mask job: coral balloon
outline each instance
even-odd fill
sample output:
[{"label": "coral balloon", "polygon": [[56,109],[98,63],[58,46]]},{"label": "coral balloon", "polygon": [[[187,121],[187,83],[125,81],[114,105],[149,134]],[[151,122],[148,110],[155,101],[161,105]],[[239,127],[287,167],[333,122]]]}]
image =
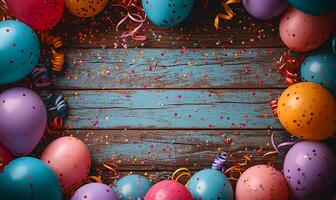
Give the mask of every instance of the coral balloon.
[{"label": "coral balloon", "polygon": [[21,79],[28,75],[37,64],[39,59],[40,53],[40,44],[36,34],[31,28],[24,24],[20,22],[12,20],[1,21],[0,24],[0,85],[12,83]]},{"label": "coral balloon", "polygon": [[99,13],[104,9],[108,2],[108,0],[65,0],[65,4],[69,11],[73,14],[79,17],[91,17],[98,14]]},{"label": "coral balloon", "polygon": [[118,197],[121,199],[133,200],[144,199],[145,195],[152,185],[145,177],[138,175],[129,175],[122,178],[115,183],[114,188],[115,192],[116,192]]},{"label": "coral balloon", "polygon": [[332,136],[336,130],[336,105],[335,100],[330,92],[319,84],[308,82],[301,82],[288,87],[279,98],[277,111],[280,122],[287,131],[298,138],[309,140],[323,140]]},{"label": "coral balloon", "polygon": [[252,167],[251,167],[244,172],[240,177],[237,183],[235,196],[237,200],[265,199],[280,200],[285,200],[289,198],[289,193],[287,184],[285,178],[281,172],[270,166],[264,165],[257,165]]},{"label": "coral balloon", "polygon": [[269,19],[278,16],[285,11],[286,7],[287,9],[289,5],[287,1],[288,0],[242,0],[242,3],[245,8],[248,12],[249,14],[259,19]]},{"label": "coral balloon", "polygon": [[19,0],[21,1],[15,0],[6,0],[9,9],[11,14],[12,14],[21,21],[27,24],[31,27],[36,30],[50,30],[55,27],[60,20],[62,16],[64,8],[64,4],[63,0]]},{"label": "coral balloon", "polygon": [[329,52],[320,52],[308,56],[302,64],[300,69],[300,73],[301,79],[302,81],[319,83],[320,84],[325,87],[336,97],[336,54]]},{"label": "coral balloon", "polygon": [[12,154],[1,145],[0,146],[0,173],[1,173],[3,169],[13,158]]},{"label": "coral balloon", "polygon": [[45,163],[38,159],[30,157],[23,157],[14,160],[7,165],[2,173],[0,173],[0,195],[2,200],[62,200],[61,188],[55,174]]},{"label": "coral balloon", "polygon": [[233,190],[231,185],[229,181],[225,175],[221,172],[217,170],[211,169],[205,169],[198,172],[192,176],[188,183],[187,187],[191,193],[194,199],[210,200],[214,199],[219,200],[233,200]]},{"label": "coral balloon", "polygon": [[291,5],[297,9],[308,14],[313,15],[321,15],[326,14],[331,12],[336,11],[336,1],[334,0],[288,0]]},{"label": "coral balloon", "polygon": [[178,200],[193,200],[191,193],[190,193],[184,185],[175,181],[170,180],[166,180],[155,184],[147,193],[145,197],[145,200]]},{"label": "coral balloon", "polygon": [[191,12],[194,4],[194,0],[159,0],[161,1],[155,0],[142,0],[142,4],[145,11],[147,15],[151,22],[158,26],[168,28],[168,27],[172,27],[177,25],[184,21]]},{"label": "coral balloon", "polygon": [[284,163],[284,174],[287,180],[290,189],[291,197],[296,200],[317,199],[322,199],[323,196],[327,195],[329,191],[331,191],[336,182],[336,156],[332,150],[326,145],[320,142],[307,141],[303,141],[294,145],[289,151],[286,156]]},{"label": "coral balloon", "polygon": [[326,15],[320,16],[312,16],[304,13],[298,10],[293,8],[289,8],[283,15],[280,24],[279,30],[281,38],[285,45],[289,48],[295,51],[305,52],[310,51],[320,46],[327,41],[331,33],[332,27],[330,21],[330,16]]},{"label": "coral balloon", "polygon": [[93,200],[119,200],[119,199],[113,189],[107,185],[100,183],[90,183],[85,185],[84,185],[78,189],[72,197],[71,200],[86,200],[84,199]]},{"label": "coral balloon", "polygon": [[9,89],[0,94],[0,143],[6,147],[13,155],[27,155],[31,153],[40,140],[45,131],[47,120],[47,114],[46,109],[42,100],[37,94],[30,90],[25,88],[20,88],[18,87]]},{"label": "coral balloon", "polygon": [[69,192],[78,188],[86,179],[88,175],[91,165],[91,160],[90,153],[88,149],[84,143],[80,140],[74,137],[62,137],[55,140],[46,147],[41,156],[41,160],[48,164],[55,172],[59,179],[64,192],[68,193]]}]

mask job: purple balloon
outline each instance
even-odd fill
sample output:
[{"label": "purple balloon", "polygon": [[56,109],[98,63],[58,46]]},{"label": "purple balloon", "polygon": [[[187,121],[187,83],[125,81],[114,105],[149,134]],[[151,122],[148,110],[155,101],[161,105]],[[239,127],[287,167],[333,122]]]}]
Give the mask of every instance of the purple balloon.
[{"label": "purple balloon", "polygon": [[288,0],[242,0],[243,5],[250,15],[260,19],[269,19],[280,15],[289,5],[287,1]]},{"label": "purple balloon", "polygon": [[86,199],[91,200],[119,200],[112,188],[104,184],[100,183],[91,183],[84,185],[78,189],[72,197],[71,200],[82,200]]},{"label": "purple balloon", "polygon": [[39,96],[35,93],[29,89],[16,87],[7,90],[0,94],[0,143],[4,146],[14,155],[21,156],[30,154],[38,143],[44,133],[46,127],[47,121],[47,114],[45,106],[43,102]]},{"label": "purple balloon", "polygon": [[291,198],[297,200],[320,199],[327,194],[332,190],[333,186],[336,182],[336,156],[332,150],[325,144],[320,142],[307,141],[303,141],[294,145],[289,151],[286,156],[284,163],[284,174],[287,180],[291,193]]}]

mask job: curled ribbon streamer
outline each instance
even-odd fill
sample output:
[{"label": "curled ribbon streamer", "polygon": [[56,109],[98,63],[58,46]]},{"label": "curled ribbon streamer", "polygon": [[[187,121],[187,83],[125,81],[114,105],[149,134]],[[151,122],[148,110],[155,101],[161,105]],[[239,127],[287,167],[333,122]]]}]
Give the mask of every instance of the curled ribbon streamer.
[{"label": "curled ribbon streamer", "polygon": [[51,59],[52,65],[52,70],[56,71],[57,72],[61,72],[65,63],[65,57],[64,44],[61,38],[61,37],[52,35],[47,31],[41,31],[39,32],[40,38],[42,43],[48,46],[50,46]]},{"label": "curled ribbon streamer", "polygon": [[[233,166],[227,169],[224,173],[229,175],[228,178],[230,180],[236,181],[240,178],[239,177],[245,169],[245,166],[252,160],[249,157],[245,156],[243,157],[243,161],[237,163]],[[235,176],[236,175],[238,176]]]},{"label": "curled ribbon streamer", "polygon": [[280,152],[279,148],[282,147],[287,146],[291,146],[296,144],[298,142],[285,142],[281,143],[278,145],[275,144],[274,135],[275,137],[275,132],[273,132],[271,136],[271,142],[273,147],[278,154],[282,154],[284,153]]},{"label": "curled ribbon streamer", "polygon": [[188,185],[189,181],[189,180],[191,177],[191,175],[189,169],[185,168],[181,168],[177,169],[177,170],[173,172],[172,177],[171,175],[173,181],[179,182],[182,177],[187,177],[189,178],[186,184],[185,182],[185,185]]},{"label": "curled ribbon streamer", "polygon": [[277,107],[278,109],[278,100],[274,100],[270,102],[270,107],[271,105],[272,112],[274,116],[274,117],[278,118]]},{"label": "curled ribbon streamer", "polygon": [[[120,26],[128,19],[137,23],[141,23],[138,26],[133,29],[131,29],[128,31],[122,33],[120,37],[123,38],[131,37],[133,39],[137,41],[143,41],[147,39],[147,37],[146,36],[136,35],[139,30],[143,25],[146,20],[146,15],[144,11],[143,8],[139,7],[135,2],[134,4],[132,0],[130,0],[128,4],[126,6],[121,4],[112,4],[112,6],[116,7],[120,7],[126,10],[128,12],[127,13],[118,23],[116,27],[116,31],[118,31]],[[140,14],[133,12],[132,13],[132,8],[133,8],[139,12],[140,12],[144,13],[144,17],[143,18]]]},{"label": "curled ribbon streamer", "polygon": [[102,181],[101,176],[90,176],[88,177],[86,182],[92,182],[89,180],[94,180],[95,182],[102,183]]},{"label": "curled ribbon streamer", "polygon": [[304,61],[305,59],[305,55],[300,55],[300,56],[296,58],[292,55],[292,51],[290,50],[287,51],[283,53],[283,54],[277,62],[277,63],[279,66],[278,73],[282,75],[285,75],[285,82],[287,86],[293,85],[294,84],[298,82],[299,77],[298,73],[293,72],[298,69]]},{"label": "curled ribbon streamer", "polygon": [[222,3],[224,10],[225,8],[226,14],[220,13],[216,15],[214,22],[214,28],[215,26],[216,30],[218,30],[219,24],[219,19],[230,20],[233,18],[234,14],[233,10],[230,8],[229,4],[233,4],[240,3],[240,0],[228,0],[225,2],[224,0]]},{"label": "curled ribbon streamer", "polygon": [[53,82],[51,78],[48,70],[44,65],[40,64],[39,64],[33,69],[32,74],[33,80],[33,84],[38,88],[42,88],[50,86],[52,83]]},{"label": "curled ribbon streamer", "polygon": [[61,129],[63,126],[63,122],[66,117],[68,113],[67,109],[68,109],[65,98],[64,96],[60,94],[58,95],[52,94],[47,95],[46,106],[48,113],[48,117],[50,120],[48,124],[48,128],[47,129],[48,133],[53,133],[52,129]]},{"label": "curled ribbon streamer", "polygon": [[226,152],[222,152],[218,153],[218,154],[214,160],[212,164],[212,169],[219,170],[217,171],[222,171],[224,174],[225,170],[225,163],[227,159],[228,155],[228,153]]},{"label": "curled ribbon streamer", "polygon": [[[112,175],[102,179],[102,183],[103,182],[107,180],[110,180],[115,181],[120,178],[120,176],[119,167],[115,164],[111,162],[106,162],[108,163],[104,163],[103,166],[104,167],[110,171],[111,173],[112,171]],[[109,185],[111,185],[115,182],[113,182]]]},{"label": "curled ribbon streamer", "polygon": [[268,152],[267,152],[262,156],[265,157],[272,155],[277,154],[277,151],[270,151]]}]

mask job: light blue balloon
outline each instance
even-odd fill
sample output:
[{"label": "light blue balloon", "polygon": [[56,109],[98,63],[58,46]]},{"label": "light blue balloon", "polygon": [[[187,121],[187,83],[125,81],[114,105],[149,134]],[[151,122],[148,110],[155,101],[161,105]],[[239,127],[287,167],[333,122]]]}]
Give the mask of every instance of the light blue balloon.
[{"label": "light blue balloon", "polygon": [[7,165],[2,173],[0,173],[0,199],[3,200],[62,200],[62,194],[61,187],[58,181],[57,177],[49,166],[42,161],[36,158],[28,157],[23,157],[14,160]]},{"label": "light blue balloon", "polygon": [[118,197],[122,200],[143,200],[147,192],[150,188],[152,185],[152,183],[148,181],[149,180],[144,177],[139,175],[129,175],[124,177],[117,181],[114,187],[114,191],[116,192]]},{"label": "light blue balloon", "polygon": [[142,0],[142,4],[146,14],[151,21],[158,26],[162,27],[166,27],[166,28],[175,26],[179,24],[183,21],[185,20],[192,10],[194,4],[194,0]]},{"label": "light blue balloon", "polygon": [[326,88],[336,97],[336,54],[335,54],[331,52],[327,52],[323,51],[325,52],[321,52],[313,54],[308,56],[302,64],[300,69],[300,73],[301,79],[302,81],[318,83],[325,87]]},{"label": "light blue balloon", "polygon": [[17,21],[11,20],[8,20],[0,22],[0,85],[12,83],[21,79],[28,75],[37,64],[39,59],[40,53],[40,44],[37,36],[35,32],[28,26],[23,23]]},{"label": "light blue balloon", "polygon": [[204,200],[233,200],[233,191],[232,186],[226,176],[221,172],[217,170],[211,169],[205,169],[198,172],[192,176],[187,186],[188,190],[192,193],[194,199],[197,200],[201,199]]}]

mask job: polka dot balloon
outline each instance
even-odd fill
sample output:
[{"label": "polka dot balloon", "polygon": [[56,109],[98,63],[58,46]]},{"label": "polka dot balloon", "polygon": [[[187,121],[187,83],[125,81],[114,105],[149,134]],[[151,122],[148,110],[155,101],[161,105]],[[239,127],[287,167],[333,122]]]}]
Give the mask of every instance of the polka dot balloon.
[{"label": "polka dot balloon", "polygon": [[280,122],[287,131],[293,135],[301,139],[312,140],[323,140],[332,136],[336,130],[336,103],[334,98],[330,92],[319,84],[308,82],[300,82],[289,87],[283,92],[279,99],[277,111]]},{"label": "polka dot balloon", "polygon": [[145,177],[138,175],[133,174],[135,175],[129,175],[124,177],[117,181],[114,185],[114,189],[120,199],[136,200],[140,200],[144,199],[145,195],[152,185]]},{"label": "polka dot balloon", "polygon": [[289,197],[289,193],[287,184],[285,178],[281,172],[270,166],[264,165],[258,165],[251,167],[244,172],[240,177],[237,183],[236,188],[236,192],[235,194],[236,200],[241,200],[262,199],[267,200],[265,199],[280,200],[287,200]]},{"label": "polka dot balloon", "polygon": [[233,200],[233,190],[231,185],[229,181],[225,175],[221,172],[217,170],[211,169],[205,169],[198,172],[192,176],[188,183],[187,187],[192,194],[194,199],[210,200],[214,199],[219,200]]},{"label": "polka dot balloon", "polygon": [[79,17],[91,17],[98,14],[99,13],[104,9],[108,2],[108,0],[65,0],[65,4],[69,11],[73,14]]},{"label": "polka dot balloon", "polygon": [[148,17],[155,25],[166,28],[175,26],[179,24],[183,21],[185,20],[192,10],[194,4],[194,0],[142,0],[142,4],[145,11]]},{"label": "polka dot balloon", "polygon": [[64,8],[64,4],[63,0],[19,0],[21,1],[15,0],[6,0],[9,9],[11,14],[12,14],[22,22],[27,24],[31,27],[36,30],[50,30],[55,27],[60,20],[62,16]]},{"label": "polka dot balloon", "polygon": [[148,191],[145,197],[145,200],[178,200],[193,200],[191,193],[188,190],[184,185],[175,181],[170,180],[166,180],[157,183]]},{"label": "polka dot balloon", "polygon": [[112,188],[107,185],[100,183],[88,183],[90,184],[86,184],[79,188],[72,197],[71,200],[119,200],[119,199],[115,193]]},{"label": "polka dot balloon", "polygon": [[290,149],[285,158],[284,165],[284,174],[287,180],[290,190],[291,196],[295,199],[299,200],[314,199],[322,199],[323,196],[328,194],[332,189],[336,182],[336,156],[332,150],[325,144],[320,142],[307,141],[303,141],[296,144]]},{"label": "polka dot balloon", "polygon": [[8,20],[0,22],[0,85],[12,83],[21,79],[28,75],[37,64],[39,59],[40,53],[40,44],[36,34],[31,28],[24,24],[20,22],[12,20]]}]

